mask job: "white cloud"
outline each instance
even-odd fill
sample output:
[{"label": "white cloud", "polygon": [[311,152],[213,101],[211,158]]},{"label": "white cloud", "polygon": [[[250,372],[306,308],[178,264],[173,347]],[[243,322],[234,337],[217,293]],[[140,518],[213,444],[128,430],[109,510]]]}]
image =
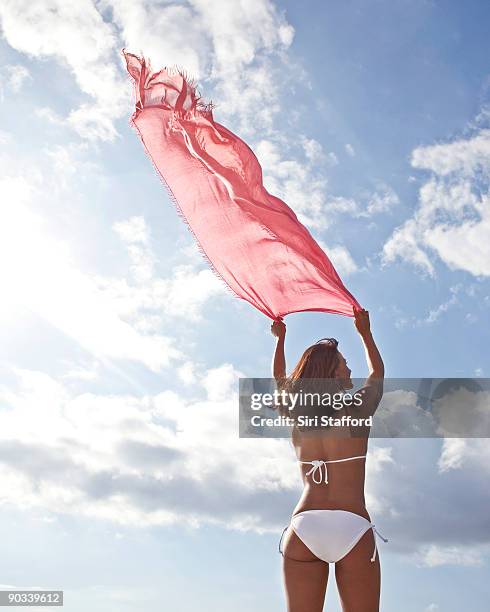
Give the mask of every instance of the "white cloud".
[{"label": "white cloud", "polygon": [[327,255],[336,269],[340,276],[348,276],[358,271],[359,269],[347,248],[341,245],[333,246],[328,246],[323,240],[317,240],[318,243]]},{"label": "white cloud", "polygon": [[490,201],[487,194],[490,177],[488,170],[490,166],[490,129],[479,129],[475,135],[448,143],[416,148],[412,153],[412,165],[417,168],[430,171],[431,175],[422,186],[419,193],[419,206],[413,217],[396,229],[383,247],[383,263],[390,263],[399,258],[417,266],[425,273],[434,276],[433,255],[437,255],[450,269],[464,270],[476,276],[490,276]]},{"label": "white cloud", "polygon": [[177,370],[177,374],[180,380],[186,384],[193,384],[197,381],[196,370],[196,364],[190,361],[187,361],[183,364]]},{"label": "white cloud", "polygon": [[[474,311],[476,303],[481,311],[486,308],[485,289],[485,282],[478,281],[477,283],[458,283],[449,287],[448,296],[439,304],[428,309],[427,314],[420,316],[421,315],[408,314],[396,306],[391,305],[385,309],[390,315],[394,316],[394,323],[399,328],[410,326],[411,327],[418,328],[436,323],[441,320],[446,313],[453,309],[459,309],[459,313],[464,317],[464,321],[468,324],[473,325],[480,320],[479,313]],[[463,309],[465,305],[464,301],[467,296],[472,298],[472,311],[465,313]]]},{"label": "white cloud", "polygon": [[244,374],[236,371],[232,365],[233,364],[224,364],[218,368],[214,368],[206,372],[201,381],[206,391],[207,396],[210,401],[225,401],[233,391],[233,386],[237,381],[237,377],[244,376]]},{"label": "white cloud", "polygon": [[81,0],[77,2],[65,2],[61,0],[6,0],[0,4],[0,18],[4,37],[11,47],[32,57],[55,59],[70,69],[81,91],[91,97],[93,101],[83,103],[69,114],[66,120],[83,138],[111,140],[117,135],[112,121],[126,113],[129,100],[127,80],[123,79],[114,62],[114,52],[117,47],[115,31],[112,25],[106,22],[90,0]]},{"label": "white cloud", "polygon": [[440,319],[443,314],[458,303],[458,294],[461,289],[461,285],[457,285],[450,287],[451,296],[447,300],[440,304],[436,307],[430,310],[429,314],[424,318],[417,321],[417,325],[430,324],[434,323]]},{"label": "white cloud", "polygon": [[330,194],[324,168],[339,163],[334,153],[326,154],[318,141],[305,139],[301,141],[304,158],[300,161],[289,149],[290,145],[287,140],[276,135],[276,139],[272,138],[260,140],[255,147],[255,151],[263,170],[264,185],[269,192],[283,200],[291,206],[297,214],[301,222],[310,227],[318,229],[326,229],[332,221],[332,214],[347,214],[358,218],[367,217],[384,212],[398,203],[398,196],[389,186],[382,184],[374,191],[363,196],[366,201],[365,206],[361,206],[353,199]]},{"label": "white cloud", "polygon": [[[238,68],[247,66],[255,59],[258,52],[262,50],[274,51],[283,48],[287,48],[292,42],[294,30],[282,14],[278,11],[273,3],[267,0],[253,0],[236,4],[231,4],[222,0],[190,0],[190,4],[201,13],[204,26],[211,34],[214,48],[213,69],[221,74],[231,75]],[[216,19],[218,13],[220,18]]]},{"label": "white cloud", "polygon": [[345,149],[349,156],[354,157],[355,155],[355,151],[353,146],[349,143],[348,143],[346,144],[345,145]]},{"label": "white cloud", "polygon": [[328,211],[337,212],[345,213],[357,218],[369,218],[375,215],[384,213],[389,211],[399,204],[399,198],[395,191],[388,185],[380,183],[374,191],[366,191],[361,194],[357,201],[352,198],[328,196]]},{"label": "white cloud", "polygon": [[439,319],[443,313],[447,311],[450,307],[457,303],[457,297],[453,294],[448,300],[429,312],[429,314],[423,321],[429,324],[433,323]]},{"label": "white cloud", "polygon": [[387,185],[380,185],[378,189],[369,196],[366,210],[361,212],[359,216],[370,216],[374,214],[384,213],[390,210],[395,206],[399,204],[399,198],[392,188]]},{"label": "white cloud", "polygon": [[430,545],[419,555],[419,564],[426,567],[435,567],[451,565],[471,567],[484,565],[484,556],[489,552],[486,550],[481,550],[477,547],[448,546]]},{"label": "white cloud", "polygon": [[358,266],[345,246],[334,246],[327,248],[329,256],[337,271],[343,275],[348,276],[359,270]]},{"label": "white cloud", "polygon": [[118,53],[123,46],[136,53],[144,53],[152,62],[154,68],[177,65],[198,79],[211,78],[214,83],[222,114],[234,117],[244,129],[253,125],[255,130],[265,126],[271,127],[275,116],[279,113],[282,84],[289,71],[279,70],[279,65],[288,60],[284,54],[292,42],[294,31],[281,12],[268,0],[256,0],[234,4],[217,0],[191,0],[178,4],[163,5],[141,0],[102,0],[97,3],[86,0],[68,3],[57,0],[8,0],[2,3],[0,17],[5,38],[14,49],[38,58],[52,58],[70,69],[81,91],[92,99],[82,102],[64,120],[48,108],[49,118],[56,122],[71,126],[84,138],[91,140],[112,140],[117,136],[113,121],[130,112],[131,90],[127,76],[122,73],[122,59]]},{"label": "white cloud", "polygon": [[[466,471],[477,470],[482,473],[487,477],[490,470],[490,451],[486,438],[480,438],[464,439],[458,438],[448,438],[444,440],[438,464],[440,472],[448,472],[452,470],[457,470]],[[480,408],[480,415],[478,415],[481,427],[480,431],[486,429],[488,432],[488,416],[489,394],[488,393],[481,393],[478,401]],[[463,397],[457,395],[453,406],[448,404],[447,408],[457,413],[458,410],[467,397],[463,392]],[[479,434],[478,425],[476,422],[474,434]],[[474,409],[475,403],[473,399],[471,403]]]},{"label": "white cloud", "polygon": [[329,196],[327,200],[327,205],[328,211],[350,214],[354,216],[358,216],[358,205],[356,201],[350,198],[346,198],[341,196]]},{"label": "white cloud", "polygon": [[[55,194],[66,198],[66,194],[71,192],[75,189],[74,184],[82,185],[87,176],[94,183],[101,178],[101,167],[90,157],[88,149],[88,144],[84,141],[75,142],[70,142],[59,145],[52,145],[41,150],[45,159],[37,158],[39,165],[45,164],[45,160],[48,162],[49,174],[44,180],[49,181],[51,198],[55,197]],[[74,203],[75,198],[71,195],[71,202]]]},{"label": "white cloud", "polygon": [[213,52],[212,57],[211,75],[216,81],[216,98],[218,102],[217,112],[222,116],[228,118],[232,123],[237,122],[236,128],[237,132],[244,135],[264,130],[271,131],[276,118],[281,116],[281,98],[290,75],[289,70],[283,68],[291,61],[285,54],[293,39],[294,30],[282,13],[268,0],[253,0],[249,2],[231,3],[220,0],[191,0],[191,4],[201,15],[204,28],[210,32]]},{"label": "white cloud", "polygon": [[482,211],[480,221],[466,221],[457,226],[439,224],[426,232],[426,242],[451,269],[465,270],[476,276],[490,276],[490,242],[488,238],[490,234],[490,198],[482,195],[479,205],[474,208]]},{"label": "white cloud", "polygon": [[384,245],[382,254],[383,264],[391,263],[397,259],[408,262],[413,264],[430,275],[434,275],[434,267],[428,255],[419,245],[419,226],[416,219],[410,219],[401,226],[395,229],[392,235]]},{"label": "white cloud", "polygon": [[467,443],[464,439],[456,438],[450,438],[443,441],[443,447],[439,458],[438,465],[441,472],[447,471],[451,469],[457,469],[462,467],[466,451]]},{"label": "white cloud", "polygon": [[201,19],[190,2],[165,5],[139,0],[132,1],[118,0],[104,0],[100,6],[110,9],[113,21],[118,27],[123,41],[128,50],[137,54],[142,53],[151,60],[152,68],[156,70],[165,66],[180,66],[196,78],[204,78],[209,74],[212,49],[211,41]]},{"label": "white cloud", "polygon": [[136,216],[129,219],[114,224],[113,229],[119,236],[126,245],[132,264],[131,271],[137,283],[145,283],[152,279],[154,272],[155,258],[150,247],[150,233],[143,216]]},{"label": "white cloud", "polygon": [[[91,2],[82,0],[76,3],[65,3],[55,0],[28,2],[8,1],[2,3],[2,24],[4,36],[12,47],[33,56],[49,56],[54,55],[66,60],[74,67],[83,67],[85,62],[95,62],[103,52],[110,51],[114,38],[113,29],[105,23]],[[87,93],[94,92],[95,83],[86,83]]]},{"label": "white cloud", "polygon": [[[319,142],[314,139],[310,139],[303,137],[302,141],[302,145],[306,156],[309,161],[314,162],[318,162],[325,161],[326,157],[322,146]],[[338,161],[335,157],[336,163],[338,163]],[[334,155],[333,153],[330,155]]]},{"label": "white cloud", "polygon": [[475,135],[469,138],[456,140],[452,142],[423,147],[419,147],[412,152],[412,166],[419,169],[428,170],[439,176],[446,176],[452,173],[457,173],[463,176],[472,177],[480,170],[487,172],[490,166],[490,129],[483,129]]},{"label": "white cloud", "polygon": [[0,99],[5,99],[6,91],[10,91],[15,94],[19,92],[27,81],[33,80],[29,71],[25,66],[18,64],[13,65],[5,65],[0,72]]},{"label": "white cloud", "polygon": [[313,145],[307,144],[305,148],[305,157],[301,162],[292,158],[288,159],[283,153],[284,149],[279,142],[262,139],[257,145],[255,150],[263,170],[264,185],[270,193],[280,198],[293,208],[301,222],[312,227],[325,228],[329,225],[327,209],[327,180],[321,173],[316,164],[316,159],[324,153],[317,142]]},{"label": "white cloud", "polygon": [[[206,392],[193,400],[180,397],[170,390],[138,397],[71,393],[57,381],[43,373],[16,369],[17,383],[10,388],[0,388],[1,402],[12,409],[0,412],[0,476],[5,486],[2,490],[2,500],[24,507],[88,517],[109,519],[121,524],[137,526],[177,522],[195,525],[205,522],[239,529],[276,530],[280,519],[277,510],[287,498],[292,503],[298,480],[293,457],[286,441],[237,439],[237,371],[228,363],[200,376],[201,388]],[[260,463],[255,460],[260,453]]]},{"label": "white cloud", "polygon": [[196,321],[201,319],[203,306],[214,297],[226,295],[227,291],[223,282],[209,269],[196,269],[193,265],[182,264],[173,267],[170,277],[148,276],[142,283],[139,272],[142,268],[137,268],[138,277],[135,285],[124,278],[113,278],[102,276],[95,277],[98,289],[110,302],[121,317],[129,320],[141,331],[156,331],[163,323],[165,318],[169,316],[189,319]]},{"label": "white cloud", "polygon": [[146,246],[149,242],[149,229],[143,216],[136,216],[129,219],[116,223],[113,227],[116,232],[125,243],[132,244],[139,243]]}]

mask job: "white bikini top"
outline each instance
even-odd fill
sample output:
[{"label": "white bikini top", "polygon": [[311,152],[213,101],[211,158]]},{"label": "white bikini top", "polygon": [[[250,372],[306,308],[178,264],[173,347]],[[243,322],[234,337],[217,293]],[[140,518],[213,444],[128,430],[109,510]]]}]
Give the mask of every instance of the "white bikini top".
[{"label": "white bikini top", "polygon": [[[324,469],[324,480],[325,484],[328,484],[328,477],[327,464],[331,463],[335,463],[344,462],[357,459],[365,459],[367,455],[357,456],[334,460],[327,460],[299,461],[299,463],[304,464],[312,465],[313,466],[306,474],[306,476],[312,476],[312,480],[317,484],[322,484],[322,466]],[[320,478],[317,481],[317,476]]]}]

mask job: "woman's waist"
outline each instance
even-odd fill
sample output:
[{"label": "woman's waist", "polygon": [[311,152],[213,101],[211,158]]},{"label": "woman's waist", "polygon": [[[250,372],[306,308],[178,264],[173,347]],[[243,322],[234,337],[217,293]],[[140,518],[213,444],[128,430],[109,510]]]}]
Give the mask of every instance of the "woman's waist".
[{"label": "woman's waist", "polygon": [[324,492],[315,491],[308,487],[306,487],[293,512],[293,515],[306,510],[312,510],[319,509],[332,510],[336,509],[347,510],[369,518],[366,508],[365,499],[363,491],[354,493],[351,491],[322,491]]}]

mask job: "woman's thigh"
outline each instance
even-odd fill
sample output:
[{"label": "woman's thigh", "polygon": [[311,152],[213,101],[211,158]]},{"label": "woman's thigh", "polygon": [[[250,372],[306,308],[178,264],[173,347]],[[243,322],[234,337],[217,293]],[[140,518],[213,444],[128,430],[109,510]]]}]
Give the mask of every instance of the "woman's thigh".
[{"label": "woman's thigh", "polygon": [[308,549],[290,527],[285,535],[283,543],[283,571],[288,612],[322,612],[324,604],[329,568],[328,564],[320,560]]},{"label": "woman's thigh", "polygon": [[348,554],[335,564],[335,575],[343,612],[379,612],[380,587],[380,567],[378,555],[373,563],[371,559],[375,546],[373,530],[368,530],[361,539]]}]

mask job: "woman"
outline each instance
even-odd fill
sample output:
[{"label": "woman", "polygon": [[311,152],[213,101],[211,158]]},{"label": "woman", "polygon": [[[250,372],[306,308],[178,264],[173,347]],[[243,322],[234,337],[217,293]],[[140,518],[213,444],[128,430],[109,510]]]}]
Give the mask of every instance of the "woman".
[{"label": "woman", "polygon": [[[343,612],[375,612],[379,610],[380,583],[380,567],[375,538],[375,530],[365,506],[364,492],[365,466],[369,429],[365,428],[362,434],[346,426],[341,432],[338,427],[322,428],[315,433],[305,431],[295,425],[292,432],[292,440],[301,469],[304,488],[302,495],[293,512],[290,524],[283,533],[279,547],[283,555],[283,566],[288,612],[322,612],[329,573],[329,563],[335,563],[335,575]],[[306,350],[291,375],[287,378],[284,351],[286,328],[284,323],[279,320],[272,323],[271,333],[278,338],[273,363],[273,375],[280,387],[288,387],[309,379],[334,379],[343,390],[352,389],[351,372],[344,357],[337,348],[336,339],[324,339]],[[363,404],[359,407],[344,405],[334,416],[350,415],[357,418],[371,416],[375,412],[383,393],[384,365],[370,330],[369,312],[363,309],[354,311],[354,322],[364,344],[369,373],[364,385],[359,391]]]}]

